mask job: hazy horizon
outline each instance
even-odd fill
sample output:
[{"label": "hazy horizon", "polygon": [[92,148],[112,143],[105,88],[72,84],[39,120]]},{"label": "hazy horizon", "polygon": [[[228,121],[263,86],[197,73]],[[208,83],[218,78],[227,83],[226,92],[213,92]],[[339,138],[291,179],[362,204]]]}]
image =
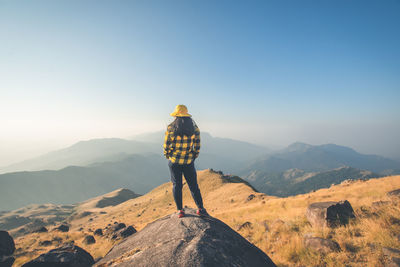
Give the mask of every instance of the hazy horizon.
[{"label": "hazy horizon", "polygon": [[96,138],[128,138],[138,134],[163,130],[172,119],[169,115],[177,104],[186,104],[201,130],[218,137],[230,138],[268,146],[283,147],[297,141],[313,144],[332,143],[351,147],[361,153],[376,154],[400,160],[400,48],[400,37],[397,33],[400,26],[400,3],[396,1],[338,1],[332,2],[300,1],[256,1],[252,2],[210,1],[195,2],[185,1],[8,1],[0,0],[0,101],[0,167],[4,166],[72,145],[78,141]]}]

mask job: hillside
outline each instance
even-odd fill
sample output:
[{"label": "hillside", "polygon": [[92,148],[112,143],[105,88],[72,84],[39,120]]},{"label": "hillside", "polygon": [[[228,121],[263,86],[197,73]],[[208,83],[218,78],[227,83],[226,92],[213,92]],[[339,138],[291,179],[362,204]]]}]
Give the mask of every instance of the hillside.
[{"label": "hillside", "polygon": [[86,200],[93,197],[109,192],[121,187],[129,189],[139,194],[143,194],[155,187],[169,180],[169,174],[167,165],[165,159],[159,155],[132,155],[119,161],[96,163],[86,167],[71,166],[57,171],[52,170],[29,172],[22,172],[8,173],[0,175],[0,210],[10,210],[22,207],[32,203],[41,204],[47,203],[60,204],[70,204]]},{"label": "hillside", "polygon": [[[285,198],[273,197],[258,193],[241,179],[237,177],[224,176],[211,170],[199,171],[198,179],[206,207],[211,215],[223,221],[269,255],[278,266],[365,266],[366,262],[370,266],[383,266],[385,261],[382,250],[383,247],[391,247],[400,249],[396,234],[400,233],[400,215],[399,202],[385,195],[389,191],[400,188],[400,176],[395,176],[365,181],[355,181],[334,186],[308,194]],[[17,263],[22,263],[56,246],[56,242],[46,248],[37,244],[44,240],[62,240],[62,242],[74,241],[92,254],[96,258],[104,256],[114,244],[120,242],[105,236],[96,236],[96,243],[89,245],[83,243],[83,237],[98,228],[104,229],[117,222],[122,222],[140,231],[149,223],[175,211],[170,182],[156,188],[147,194],[116,206],[85,210],[94,213],[82,218],[71,218],[68,222],[71,226],[69,233],[52,232],[40,234],[30,234],[16,239],[17,249]],[[346,198],[352,205],[357,217],[349,226],[342,226],[335,229],[312,228],[305,218],[306,207],[311,203],[321,201],[338,201]],[[317,253],[303,246],[302,239],[306,233],[324,237],[329,237],[339,243],[342,251],[326,254]],[[195,207],[185,184],[184,189],[184,205]],[[382,201],[380,206],[371,203]]]}]

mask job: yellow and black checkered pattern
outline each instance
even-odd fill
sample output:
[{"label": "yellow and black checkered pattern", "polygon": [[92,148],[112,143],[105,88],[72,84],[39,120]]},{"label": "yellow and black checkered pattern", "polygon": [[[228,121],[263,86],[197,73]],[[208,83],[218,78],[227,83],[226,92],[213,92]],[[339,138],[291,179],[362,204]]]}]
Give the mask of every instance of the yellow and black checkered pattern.
[{"label": "yellow and black checkered pattern", "polygon": [[174,163],[183,164],[188,164],[192,163],[193,159],[197,158],[199,154],[200,148],[200,130],[196,125],[195,128],[194,135],[190,136],[183,135],[183,137],[179,136],[175,136],[171,126],[168,126],[167,130],[165,133],[165,138],[163,147],[164,149],[164,154],[167,159]]}]

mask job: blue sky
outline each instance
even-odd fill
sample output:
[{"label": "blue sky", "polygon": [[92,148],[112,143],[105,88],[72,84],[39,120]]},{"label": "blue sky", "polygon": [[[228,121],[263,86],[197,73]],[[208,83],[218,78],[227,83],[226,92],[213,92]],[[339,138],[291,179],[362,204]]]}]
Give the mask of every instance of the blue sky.
[{"label": "blue sky", "polygon": [[374,153],[400,158],[400,109],[398,104],[400,95],[400,1],[153,1],[0,1],[0,116],[3,126],[0,136],[0,144],[3,148],[0,157],[0,165],[66,146],[83,139],[106,137],[129,137],[139,133],[163,129],[170,120],[169,114],[176,104],[186,103],[201,129],[217,136],[233,138],[273,146],[285,146],[297,140],[313,144],[332,143],[350,146],[364,153]]}]

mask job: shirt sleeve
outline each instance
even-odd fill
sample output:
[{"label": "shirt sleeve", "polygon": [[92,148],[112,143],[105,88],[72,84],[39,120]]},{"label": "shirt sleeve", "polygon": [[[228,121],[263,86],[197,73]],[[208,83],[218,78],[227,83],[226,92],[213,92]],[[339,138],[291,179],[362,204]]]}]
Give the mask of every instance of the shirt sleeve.
[{"label": "shirt sleeve", "polygon": [[165,133],[164,143],[163,147],[164,155],[167,159],[169,159],[171,151],[171,141],[169,129],[167,129],[167,131]]},{"label": "shirt sleeve", "polygon": [[199,154],[200,150],[201,143],[200,140],[200,131],[198,127],[196,125],[195,129],[195,133],[194,146],[194,157],[197,158]]}]

